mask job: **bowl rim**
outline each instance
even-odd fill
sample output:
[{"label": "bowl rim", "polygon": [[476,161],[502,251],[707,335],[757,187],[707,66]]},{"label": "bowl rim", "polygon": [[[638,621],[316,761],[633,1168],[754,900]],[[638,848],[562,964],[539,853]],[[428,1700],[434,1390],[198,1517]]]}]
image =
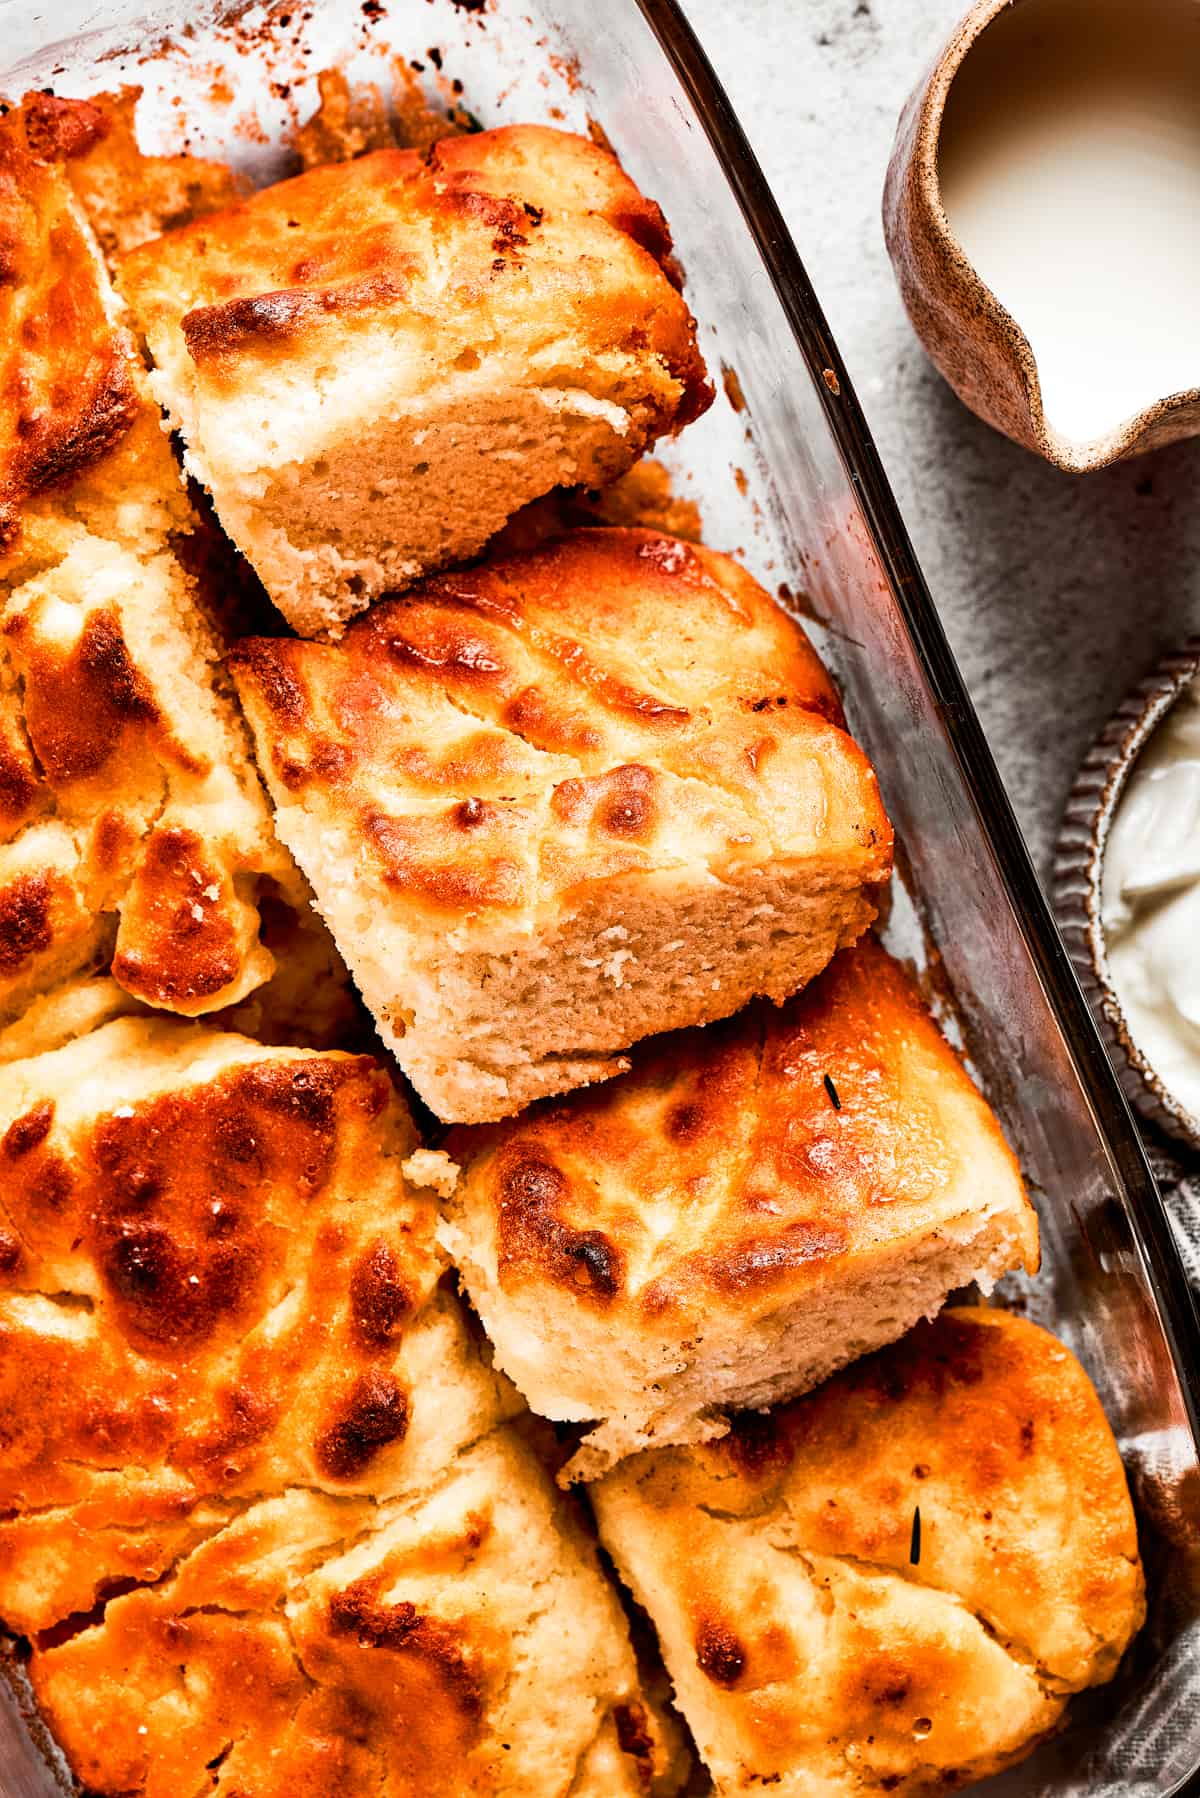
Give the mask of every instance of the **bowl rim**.
[{"label": "bowl rim", "polygon": [[1191,683],[1200,677],[1200,634],[1162,658],[1125,697],[1084,757],[1065,808],[1054,860],[1053,902],[1079,978],[1107,1041],[1122,1088],[1139,1113],[1180,1143],[1200,1152],[1200,1119],[1176,1098],[1136,1042],[1109,970],[1102,906],[1103,866],[1112,824],[1142,752]]}]

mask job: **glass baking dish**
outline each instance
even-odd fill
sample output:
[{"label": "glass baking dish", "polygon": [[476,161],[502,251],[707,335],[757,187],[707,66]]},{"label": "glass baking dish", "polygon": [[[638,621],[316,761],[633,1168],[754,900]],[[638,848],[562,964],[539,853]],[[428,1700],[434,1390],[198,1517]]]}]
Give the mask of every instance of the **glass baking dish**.
[{"label": "glass baking dish", "polygon": [[[483,125],[527,118],[603,129],[630,171],[667,212],[718,393],[713,411],[666,452],[678,494],[700,501],[708,542],[740,552],[753,571],[801,613],[842,682],[852,727],[875,761],[904,852],[887,930],[893,945],[921,963],[931,993],[1001,1115],[1038,1203],[1045,1252],[1041,1278],[1008,1283],[1005,1297],[1065,1337],[1091,1371],[1120,1440],[1135,1488],[1151,1597],[1151,1617],[1115,1685],[1076,1702],[1067,1731],[984,1790],[998,1794],[1164,1795],[1200,1786],[1200,1490],[1196,1416],[1200,1326],[1143,1150],[1052,922],[986,744],[952,658],[845,369],[781,217],[729,106],[674,0],[546,0],[394,0],[362,7],[321,0],[239,12],[223,24],[214,9],[105,0],[0,0],[0,93],[47,86],[75,95],[135,80],[146,88],[139,122],[148,146],[220,150],[262,179],[286,169],[280,138],[315,105],[314,71],[335,61],[378,81],[398,54],[447,105],[464,104]],[[16,1664],[0,1712],[0,1788],[11,1798],[62,1790],[63,1774],[26,1704]]]}]

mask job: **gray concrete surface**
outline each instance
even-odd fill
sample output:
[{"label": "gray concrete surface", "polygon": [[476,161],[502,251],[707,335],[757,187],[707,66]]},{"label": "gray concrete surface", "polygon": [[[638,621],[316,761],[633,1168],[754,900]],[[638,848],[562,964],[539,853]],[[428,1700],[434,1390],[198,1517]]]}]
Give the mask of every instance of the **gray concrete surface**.
[{"label": "gray concrete surface", "polygon": [[944,622],[1043,876],[1067,791],[1083,752],[1124,693],[1164,653],[1200,626],[1200,440],[1086,477],[1065,476],[998,435],[962,407],[925,358],[902,310],[883,243],[878,207],[898,110],[967,0],[685,0],[686,9],[732,99],[785,212],[859,392]]}]

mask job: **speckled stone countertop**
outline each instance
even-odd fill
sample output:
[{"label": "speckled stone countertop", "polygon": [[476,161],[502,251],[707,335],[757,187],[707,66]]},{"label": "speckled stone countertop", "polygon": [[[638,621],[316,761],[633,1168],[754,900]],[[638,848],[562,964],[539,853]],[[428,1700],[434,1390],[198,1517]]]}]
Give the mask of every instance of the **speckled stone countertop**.
[{"label": "speckled stone countertop", "polygon": [[789,222],[866,411],[932,591],[1042,874],[1046,879],[1061,811],[1078,762],[1124,693],[1166,651],[1200,626],[1200,439],[1085,477],[1062,475],[997,434],[964,409],[926,360],[902,309],[882,240],[880,199],[897,113],[967,0],[683,0],[687,11],[733,101]]}]

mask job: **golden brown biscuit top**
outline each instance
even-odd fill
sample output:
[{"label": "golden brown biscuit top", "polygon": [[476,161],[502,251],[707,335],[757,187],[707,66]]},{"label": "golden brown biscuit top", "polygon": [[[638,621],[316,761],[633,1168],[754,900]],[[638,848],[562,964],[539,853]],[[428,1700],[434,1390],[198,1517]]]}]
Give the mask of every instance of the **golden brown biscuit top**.
[{"label": "golden brown biscuit top", "polygon": [[407,1187],[399,1165],[417,1139],[385,1072],[368,1057],[272,1049],[164,1019],[121,1019],[61,1050],[6,1068],[0,1114],[0,1511],[0,1613],[14,1627],[39,1629],[89,1605],[112,1578],[155,1578],[181,1546],[201,1539],[254,1496],[301,1484],[336,1494],[396,1491],[420,1475],[445,1439],[453,1449],[495,1416],[491,1378],[472,1374],[458,1314],[435,1292],[443,1264],[434,1243],[434,1204]]},{"label": "golden brown biscuit top", "polygon": [[18,113],[0,120],[0,552],[10,549],[19,529],[23,501],[45,490],[62,488],[107,454],[132,426],[141,406],[133,374],[135,350],[127,329],[118,320],[96,252],[63,170],[29,152]]},{"label": "golden brown biscuit top", "polygon": [[269,977],[274,961],[260,939],[259,906],[269,887],[297,907],[308,901],[292,864],[277,842],[236,711],[214,670],[216,644],[194,582],[173,551],[193,519],[140,362],[64,169],[79,164],[111,125],[99,107],[34,95],[0,122],[0,231],[9,267],[0,287],[0,960],[0,1020],[8,1021],[55,981],[106,961],[129,992],[151,1004],[193,1015],[238,1000]]},{"label": "golden brown biscuit top", "polygon": [[1110,1676],[1144,1608],[1135,1522],[1121,1460],[1095,1390],[1073,1355],[1045,1331],[1010,1312],[980,1308],[950,1310],[887,1349],[858,1362],[808,1395],[769,1413],[745,1413],[718,1443],[633,1457],[603,1482],[656,1529],[666,1580],[677,1585],[689,1616],[696,1664],[715,1689],[751,1690],[760,1671],[747,1632],[766,1643],[765,1616],[752,1620],[740,1592],[710,1563],[711,1585],[691,1566],[689,1539],[711,1517],[730,1520],[732,1536],[750,1524],[763,1547],[790,1547],[811,1561],[838,1560],[953,1596],[1053,1690],[1068,1691]]},{"label": "golden brown biscuit top", "polygon": [[[7,619],[3,635],[20,673],[24,695],[23,720],[47,793],[69,793],[100,777],[93,799],[118,801],[122,792],[139,793],[152,768],[164,762],[189,775],[202,771],[200,755],[187,743],[179,715],[171,716],[148,668],[138,665],[128,626],[123,626],[119,595],[88,605],[86,576],[80,573],[76,616],[67,615],[67,602],[52,588],[28,593]],[[96,554],[90,571],[110,587],[125,572],[136,579],[137,568]]]},{"label": "golden brown biscuit top", "polygon": [[206,212],[234,204],[247,185],[224,163],[191,155],[144,155],[137,145],[136,113],[142,90],[137,86],[126,86],[82,101],[34,91],[23,97],[17,121],[30,152],[44,162],[61,162],[105,256],[131,249],[165,230],[180,227]]},{"label": "golden brown biscuit top", "polygon": [[[656,1717],[642,1698],[621,1608],[575,1523],[529,1451],[503,1429],[463,1457],[434,1492],[415,1506],[372,1506],[299,1491],[257,1505],[190,1555],[163,1584],[112,1600],[101,1623],[34,1657],[37,1694],[89,1790],[164,1798],[208,1787],[223,1795],[421,1798],[432,1792],[565,1798],[579,1790],[610,1798],[668,1790],[665,1746]],[[589,1783],[592,1757],[605,1754],[611,1783]]]},{"label": "golden brown biscuit top", "polygon": [[641,195],[610,152],[581,137],[544,127],[523,125],[441,140],[424,156],[413,150],[379,150],[345,163],[317,167],[135,251],[120,262],[119,282],[152,337],[160,324],[180,325],[191,362],[216,391],[240,387],[252,362],[270,364],[295,356],[297,345],[399,308],[405,330],[444,329],[447,307],[466,325],[483,309],[495,318],[489,333],[501,339],[510,326],[524,343],[540,305],[533,277],[551,278],[560,330],[567,315],[594,320],[607,340],[634,340],[661,353],[685,390],[676,421],[680,426],[705,408],[711,395],[686,308],[678,296],[667,228],[658,207]]},{"label": "golden brown biscuit top", "polygon": [[744,1318],[839,1277],[886,1246],[924,1238],[999,1185],[1025,1214],[1027,1263],[1037,1266],[1037,1228],[1017,1168],[994,1117],[928,1014],[909,975],[870,938],[840,954],[820,977],[784,1007],[755,1006],[726,1023],[670,1036],[632,1052],[633,1071],[566,1100],[543,1102],[507,1125],[456,1131],[446,1146],[465,1169],[454,1204],[508,1299],[542,1304],[548,1291],[609,1317],[613,1330],[678,1332],[724,1308]]},{"label": "golden brown biscuit top", "polygon": [[216,648],[188,577],[168,549],[146,557],[65,523],[57,562],[17,587],[0,616],[0,1015],[18,1010],[81,941],[74,967],[87,963],[86,932],[109,931],[106,943],[116,979],[146,1002],[192,1015],[239,999],[269,976],[274,961],[260,940],[259,903],[269,880],[296,906],[306,903],[295,869],[278,843],[230,696],[220,693],[212,666]]},{"label": "golden brown biscuit top", "polygon": [[560,902],[584,881],[692,862],[715,867],[750,865],[770,854],[812,856],[868,881],[887,877],[892,839],[869,763],[845,732],[833,686],[804,635],[751,578],[724,556],[649,530],[581,530],[527,555],[428,580],[400,598],[378,604],[334,645],[252,638],[229,658],[260,747],[260,762],[282,808],[299,804],[326,818],[399,901],[438,915],[527,911]]},{"label": "golden brown biscuit top", "polygon": [[[86,103],[33,93],[0,120],[0,326],[0,579],[10,586],[60,560],[80,530],[88,530],[142,556],[161,550],[168,535],[190,531],[193,521],[159,408],[149,395],[144,367],[99,253],[94,233],[101,203],[95,185],[118,190],[128,207],[142,191],[131,117],[138,89]],[[96,165],[121,147],[115,164]],[[209,166],[198,162],[195,186]]]}]

